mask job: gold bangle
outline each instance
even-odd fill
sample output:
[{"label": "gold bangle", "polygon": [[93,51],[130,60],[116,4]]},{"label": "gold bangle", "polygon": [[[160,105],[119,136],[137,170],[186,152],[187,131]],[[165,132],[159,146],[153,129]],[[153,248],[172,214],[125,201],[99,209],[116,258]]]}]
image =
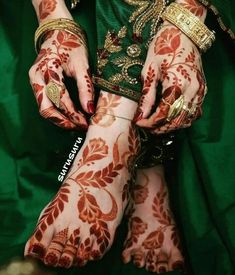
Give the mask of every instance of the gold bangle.
[{"label": "gold bangle", "polygon": [[81,0],[71,0],[71,9],[77,8],[76,7],[80,1]]},{"label": "gold bangle", "polygon": [[179,4],[175,3],[171,3],[166,9],[163,13],[162,15],[162,19],[168,21],[177,27],[197,45],[200,50],[204,52],[211,47],[211,46],[215,39],[215,32],[208,29],[206,25],[201,22],[200,19],[188,10]]},{"label": "gold bangle", "polygon": [[60,30],[65,31],[76,36],[77,37],[79,42],[86,47],[86,41],[84,32],[81,28],[77,23],[70,19],[64,18],[61,18],[57,19],[49,20],[40,25],[37,29],[35,33],[34,41],[35,43],[35,49],[38,54],[39,51],[42,43],[46,34],[50,31],[56,30]]}]

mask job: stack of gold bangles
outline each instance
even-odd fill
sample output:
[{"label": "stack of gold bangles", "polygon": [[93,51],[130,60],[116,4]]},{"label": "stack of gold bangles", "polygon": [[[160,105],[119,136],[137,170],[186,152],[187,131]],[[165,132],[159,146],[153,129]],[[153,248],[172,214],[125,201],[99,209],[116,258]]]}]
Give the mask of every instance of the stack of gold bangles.
[{"label": "stack of gold bangles", "polygon": [[51,31],[57,30],[61,30],[67,32],[76,36],[80,44],[84,45],[86,48],[86,42],[85,35],[83,31],[79,25],[73,20],[65,18],[61,18],[57,19],[49,20],[41,24],[40,25],[37,29],[35,33],[35,49],[37,53],[38,53],[47,33]]},{"label": "stack of gold bangles", "polygon": [[176,3],[171,3],[165,10],[162,15],[162,19],[168,21],[177,27],[195,43],[201,51],[205,52],[206,50],[210,48],[215,39],[215,36],[214,31],[210,31],[205,24],[202,23],[199,18],[192,13],[181,5]]}]

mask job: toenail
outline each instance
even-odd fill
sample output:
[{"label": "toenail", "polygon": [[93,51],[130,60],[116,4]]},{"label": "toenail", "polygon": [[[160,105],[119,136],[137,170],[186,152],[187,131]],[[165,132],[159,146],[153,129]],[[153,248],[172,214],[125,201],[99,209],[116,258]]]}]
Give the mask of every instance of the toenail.
[{"label": "toenail", "polygon": [[58,257],[52,252],[48,254],[45,258],[44,263],[48,265],[52,265],[52,266],[56,265],[58,261]]},{"label": "toenail", "polygon": [[71,262],[69,258],[68,257],[64,257],[60,259],[58,265],[58,266],[66,268],[69,268],[71,264]]},{"label": "toenail", "polygon": [[184,263],[181,261],[177,261],[179,262],[175,262],[172,267],[174,271],[175,270],[182,270],[180,271],[184,270]]},{"label": "toenail", "polygon": [[163,266],[159,268],[159,272],[162,273],[166,272],[167,271],[165,267],[164,268]]},{"label": "toenail", "polygon": [[42,245],[36,244],[34,245],[33,245],[31,249],[28,251],[30,251],[30,255],[40,257],[38,258],[43,258],[45,254],[45,249]]}]

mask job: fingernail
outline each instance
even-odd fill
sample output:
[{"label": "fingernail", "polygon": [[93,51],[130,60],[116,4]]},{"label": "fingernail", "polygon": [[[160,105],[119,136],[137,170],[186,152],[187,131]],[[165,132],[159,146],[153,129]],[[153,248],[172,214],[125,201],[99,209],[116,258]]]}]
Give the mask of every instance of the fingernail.
[{"label": "fingernail", "polygon": [[136,113],[133,119],[134,124],[136,121],[137,123],[137,121],[142,119],[143,115],[143,113],[141,109],[137,109]]},{"label": "fingernail", "polygon": [[87,105],[88,113],[93,114],[95,112],[95,108],[94,101],[92,101],[92,100],[88,102]]},{"label": "fingernail", "polygon": [[159,272],[163,273],[167,271],[166,268],[162,266],[162,267],[159,268]]}]

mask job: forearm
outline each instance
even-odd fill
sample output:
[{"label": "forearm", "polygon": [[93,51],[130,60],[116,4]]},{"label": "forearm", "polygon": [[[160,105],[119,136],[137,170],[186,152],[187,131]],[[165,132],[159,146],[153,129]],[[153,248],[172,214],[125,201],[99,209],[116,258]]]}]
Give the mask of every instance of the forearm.
[{"label": "forearm", "polygon": [[58,18],[67,18],[72,19],[72,17],[65,4],[64,0],[32,0],[32,3],[36,12],[39,23],[41,23],[47,20]]},{"label": "forearm", "polygon": [[199,1],[195,0],[176,0],[175,2],[180,4],[182,5],[189,10],[195,15],[200,18],[201,21],[204,22],[207,14],[207,10],[205,6],[202,5]]}]

